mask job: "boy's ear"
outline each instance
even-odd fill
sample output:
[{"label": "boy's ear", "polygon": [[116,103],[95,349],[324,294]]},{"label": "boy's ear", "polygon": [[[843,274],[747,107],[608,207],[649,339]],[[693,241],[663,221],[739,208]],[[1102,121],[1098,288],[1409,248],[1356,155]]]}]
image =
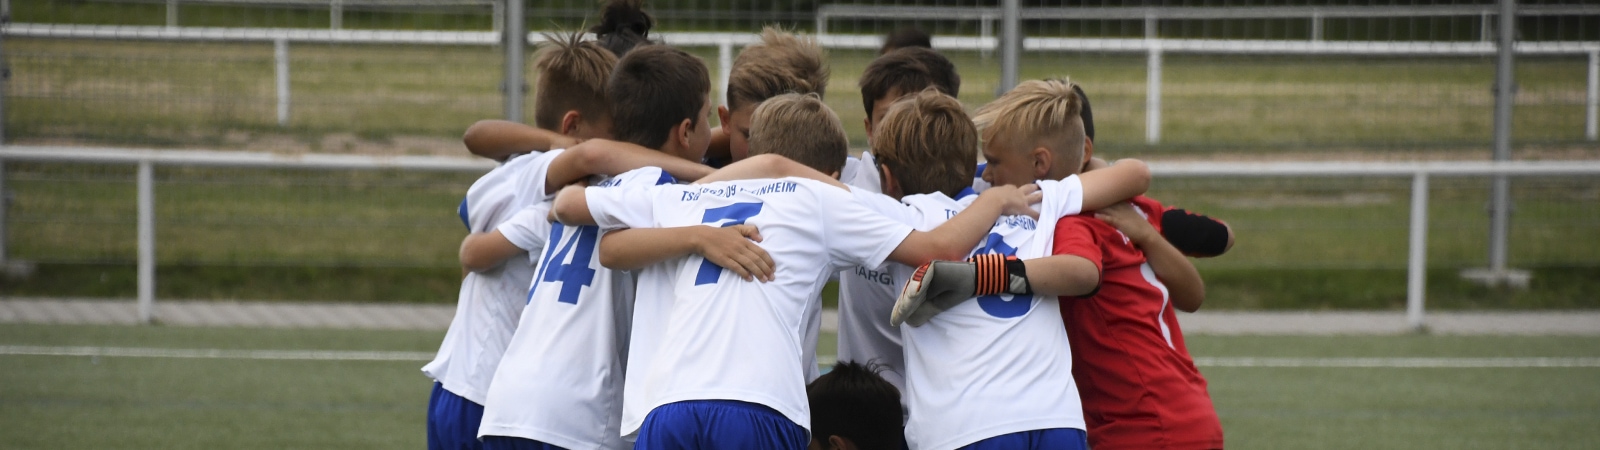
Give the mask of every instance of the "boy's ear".
[{"label": "boy's ear", "polygon": [[688,149],[690,145],[691,134],[694,132],[695,126],[692,119],[686,118],[681,121],[679,125],[675,126],[672,131],[672,136],[671,138],[678,149]]},{"label": "boy's ear", "polygon": [[1033,163],[1033,179],[1038,180],[1048,178],[1054,163],[1054,154],[1049,148],[1041,146],[1037,146],[1030,150],[1029,155]]},{"label": "boy's ear", "polygon": [[731,112],[726,105],[717,106],[717,113],[719,120],[719,127],[721,127],[725,130],[729,130],[729,122],[731,119]]},{"label": "boy's ear", "polygon": [[571,136],[576,129],[583,118],[580,112],[576,110],[568,110],[563,116],[557,131],[559,134]]},{"label": "boy's ear", "polygon": [[864,128],[866,131],[869,144],[869,150],[871,145],[873,137],[874,131],[872,125],[870,117],[863,119]]},{"label": "boy's ear", "polygon": [[1085,137],[1084,155],[1079,173],[1086,172],[1093,158],[1093,144],[1092,139]]},{"label": "boy's ear", "polygon": [[894,175],[886,164],[877,164],[880,175],[880,183],[881,193],[885,194],[897,199],[903,197],[903,193]]}]

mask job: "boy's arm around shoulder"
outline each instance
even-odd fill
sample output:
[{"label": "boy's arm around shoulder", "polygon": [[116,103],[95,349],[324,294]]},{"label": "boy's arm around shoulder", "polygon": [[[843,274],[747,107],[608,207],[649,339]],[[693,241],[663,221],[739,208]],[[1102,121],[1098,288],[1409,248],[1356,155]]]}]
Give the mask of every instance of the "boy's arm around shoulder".
[{"label": "boy's arm around shoulder", "polygon": [[515,122],[491,119],[478,121],[469,127],[463,135],[462,139],[469,152],[477,156],[502,161],[514,154],[530,152],[541,152],[559,148],[565,148],[578,143],[578,139],[552,131],[538,128]]},{"label": "boy's arm around shoulder", "polygon": [[1089,211],[1107,207],[1145,193],[1149,188],[1151,181],[1151,174],[1147,164],[1137,159],[1123,159],[1108,167],[1082,173],[1078,176],[1083,187],[1083,211]]},{"label": "boy's arm around shoulder", "polygon": [[565,185],[580,181],[592,175],[616,175],[643,167],[658,167],[675,178],[689,180],[698,179],[712,172],[710,167],[627,142],[598,139],[591,139],[569,148],[550,162],[545,185],[546,192],[553,192]]},{"label": "boy's arm around shoulder", "polygon": [[810,179],[848,190],[848,187],[837,179],[822,173],[810,167],[776,154],[763,154],[749,157],[743,160],[728,165],[694,182],[698,184],[736,180],[793,177]]},{"label": "boy's arm around shoulder", "polygon": [[992,229],[996,220],[1002,215],[1026,215],[1037,218],[1039,214],[1030,208],[1030,204],[1038,202],[1041,196],[1038,191],[1038,186],[1031,184],[1020,188],[1006,185],[993,187],[984,191],[971,205],[941,225],[927,232],[913,231],[889,254],[890,260],[913,267],[917,267],[935,260],[963,260]]},{"label": "boy's arm around shoulder", "polygon": [[458,257],[464,269],[473,272],[482,272],[497,267],[505,261],[523,251],[509,240],[498,230],[487,232],[473,233],[464,238],[459,251]]}]

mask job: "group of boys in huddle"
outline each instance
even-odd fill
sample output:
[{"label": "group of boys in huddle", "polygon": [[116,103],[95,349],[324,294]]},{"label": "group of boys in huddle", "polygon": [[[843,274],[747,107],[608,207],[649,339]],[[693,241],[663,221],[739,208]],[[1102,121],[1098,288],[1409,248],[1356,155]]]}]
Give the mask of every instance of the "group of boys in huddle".
[{"label": "group of boys in huddle", "polygon": [[[635,0],[607,3],[593,41],[579,35],[549,36],[539,54],[534,125],[481,120],[463,138],[472,153],[504,161],[471,186],[458,212],[470,232],[460,248],[465,273],[456,314],[436,359],[422,369],[435,382],[428,417],[429,448],[552,449],[892,449],[1222,448],[1222,430],[1202,379],[1186,349],[1174,310],[1195,311],[1204,299],[1204,285],[1185,255],[1214,257],[1232,245],[1226,224],[1143,198],[1151,173],[1137,159],[1108,164],[1093,157],[1093,124],[1086,94],[1069,80],[1029,80],[969,116],[961,102],[955,66],[925,44],[891,41],[860,78],[870,150],[853,158],[841,120],[821,100],[829,77],[825,56],[814,40],[769,27],[734,60],[717,130],[710,127],[711,87],[705,64],[685,51],[646,40],[652,21]],[[823,286],[833,277],[840,284],[839,363],[822,375],[815,360]]]}]

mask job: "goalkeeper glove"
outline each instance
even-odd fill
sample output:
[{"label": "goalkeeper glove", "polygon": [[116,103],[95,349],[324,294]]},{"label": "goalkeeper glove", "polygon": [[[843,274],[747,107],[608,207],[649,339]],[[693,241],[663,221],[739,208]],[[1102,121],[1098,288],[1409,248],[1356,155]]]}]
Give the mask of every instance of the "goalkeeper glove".
[{"label": "goalkeeper glove", "polygon": [[964,262],[937,261],[921,266],[907,282],[902,292],[897,299],[891,317],[891,324],[896,326],[906,322],[915,327],[924,324],[934,316],[973,297],[998,294],[1032,295],[1033,291],[1027,279],[1025,263],[1013,257],[996,254],[977,255]]}]

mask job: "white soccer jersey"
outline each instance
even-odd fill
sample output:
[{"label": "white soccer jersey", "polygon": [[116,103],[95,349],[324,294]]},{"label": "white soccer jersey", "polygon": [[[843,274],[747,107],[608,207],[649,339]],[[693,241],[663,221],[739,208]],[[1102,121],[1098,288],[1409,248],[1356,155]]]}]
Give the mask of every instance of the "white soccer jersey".
[{"label": "white soccer jersey", "polygon": [[644,189],[587,189],[589,211],[603,228],[675,227],[702,224],[717,226],[752,224],[762,231],[762,246],[777,264],[776,280],[768,283],[745,281],[696,255],[676,260],[675,289],[668,292],[644,292],[640,302],[657,302],[670,295],[671,308],[642,388],[651,408],[679,401],[715,399],[744,401],[768,406],[802,427],[811,428],[803,364],[805,312],[832,272],[854,265],[874,266],[882,262],[911,231],[910,227],[873,213],[846,191],[811,180],[789,178],[724,182],[691,186],[660,186]]},{"label": "white soccer jersey", "polygon": [[[422,368],[424,374],[441,383],[446,390],[481,405],[485,402],[490,382],[521,315],[534,267],[528,258],[512,257],[498,268],[480,273],[469,273],[463,280],[458,299],[458,307],[435,359]],[[548,166],[551,155],[540,154],[515,157],[481,177],[468,191],[459,211],[470,232],[488,232],[514,219],[513,213],[520,215],[517,182],[527,172]],[[544,235],[512,241],[520,248],[536,255],[542,249]]]},{"label": "white soccer jersey", "polygon": [[[905,434],[912,449],[953,449],[1001,434],[1051,428],[1085,428],[1080,400],[1071,373],[1071,357],[1056,298],[992,295],[961,303],[919,327],[901,326],[907,367],[905,391],[910,412]],[[1044,196],[1038,208],[1039,221],[1025,216],[1004,216],[999,219],[974,254],[998,253],[1026,259],[1048,256],[1056,222],[1060,217],[1080,212],[1082,204],[1082,187],[1076,175],[1061,181],[1038,181]],[[918,229],[934,228],[976,199],[972,195],[956,202],[941,194],[907,196],[901,199],[918,213],[910,216],[922,220]],[[896,285],[903,285],[914,269],[898,264],[894,269]]]},{"label": "white soccer jersey", "polygon": [[[599,228],[591,226],[575,227],[552,224],[547,246],[542,253],[521,321],[492,384],[478,435],[508,436],[530,439],[565,448],[628,448],[619,433],[623,381],[635,286],[631,272],[607,270],[598,263]],[[673,178],[656,167],[639,169],[593,183],[601,190],[624,190],[629,186],[674,182]]]},{"label": "white soccer jersey", "polygon": [[[851,267],[838,273],[839,288],[838,309],[837,360],[863,363],[876,362],[884,369],[879,374],[898,389],[904,391],[904,371],[905,365],[899,330],[888,323],[899,287],[892,282],[888,264],[871,267]],[[854,192],[877,194],[881,192],[879,173],[871,152],[863,152],[861,159],[849,158],[841,177],[843,182],[857,188]],[[883,200],[893,202],[888,197],[873,195]],[[916,222],[905,222],[912,226]]]}]

